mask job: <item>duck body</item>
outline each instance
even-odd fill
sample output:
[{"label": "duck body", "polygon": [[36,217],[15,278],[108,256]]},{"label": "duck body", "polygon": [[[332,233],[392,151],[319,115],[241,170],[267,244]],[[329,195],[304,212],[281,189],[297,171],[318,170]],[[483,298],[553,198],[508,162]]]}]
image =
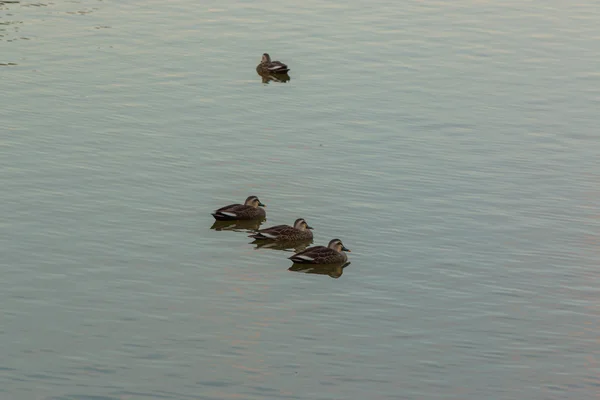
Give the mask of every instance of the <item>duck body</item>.
[{"label": "duck body", "polygon": [[286,242],[311,240],[314,237],[311,231],[313,228],[309,226],[304,219],[300,218],[294,222],[294,226],[283,225],[279,225],[260,230],[248,236],[258,240],[265,240]]},{"label": "duck body", "polygon": [[328,246],[314,246],[293,255],[288,258],[297,264],[343,264],[347,262],[347,256],[344,252],[350,252],[350,250],[345,247],[339,239],[334,239],[330,241]]},{"label": "duck body", "polygon": [[212,214],[215,219],[219,221],[246,220],[254,220],[266,218],[266,213],[264,209],[259,207],[266,207],[256,196],[249,196],[246,200],[244,204],[233,204],[219,208]]},{"label": "duck body", "polygon": [[256,68],[257,72],[262,75],[266,74],[270,75],[275,74],[286,74],[290,70],[287,65],[279,61],[272,61],[268,53],[264,53],[262,57],[261,63]]}]

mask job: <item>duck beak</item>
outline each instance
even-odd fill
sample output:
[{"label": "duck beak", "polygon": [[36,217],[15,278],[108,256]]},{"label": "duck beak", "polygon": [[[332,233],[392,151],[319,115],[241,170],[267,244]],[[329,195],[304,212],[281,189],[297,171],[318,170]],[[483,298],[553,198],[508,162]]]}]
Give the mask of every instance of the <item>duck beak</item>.
[{"label": "duck beak", "polygon": [[261,202],[260,201],[258,205],[262,207],[266,207],[266,205]]},{"label": "duck beak", "polygon": [[313,227],[306,225],[306,228],[311,230],[315,229]]},{"label": "duck beak", "polygon": [[349,252],[351,252],[351,250],[342,245],[342,251]]}]

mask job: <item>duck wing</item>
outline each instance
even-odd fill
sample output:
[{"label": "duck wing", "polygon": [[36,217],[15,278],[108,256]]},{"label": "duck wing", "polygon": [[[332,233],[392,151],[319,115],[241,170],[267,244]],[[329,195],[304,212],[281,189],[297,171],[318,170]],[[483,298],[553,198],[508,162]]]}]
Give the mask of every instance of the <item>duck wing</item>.
[{"label": "duck wing", "polygon": [[286,225],[279,225],[275,226],[257,231],[257,232],[248,236],[253,238],[263,240],[270,240],[268,239],[274,240],[283,235],[290,234],[296,231],[293,227]]},{"label": "duck wing", "polygon": [[331,257],[335,257],[340,256],[338,252],[334,250],[324,246],[316,246],[307,249],[296,254],[288,258],[296,263],[303,264],[307,264],[318,263]]},{"label": "duck wing", "polygon": [[287,65],[279,61],[273,61],[267,65],[267,70],[273,73],[286,73],[290,70]]},{"label": "duck wing", "polygon": [[239,204],[232,204],[227,206],[222,207],[217,210],[212,214],[216,219],[223,220],[229,220],[236,219],[248,212],[248,210],[253,208],[252,206]]}]

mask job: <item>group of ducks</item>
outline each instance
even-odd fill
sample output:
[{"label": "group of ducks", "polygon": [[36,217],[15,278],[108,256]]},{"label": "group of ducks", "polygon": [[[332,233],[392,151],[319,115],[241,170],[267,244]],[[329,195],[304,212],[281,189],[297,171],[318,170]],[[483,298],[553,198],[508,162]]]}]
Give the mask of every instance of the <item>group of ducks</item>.
[{"label": "group of ducks", "polygon": [[[312,229],[303,217],[296,219],[293,226],[285,225],[278,225],[263,229],[258,229],[260,223],[266,219],[265,205],[255,196],[249,196],[243,204],[232,204],[219,208],[212,214],[217,222],[250,222],[253,229],[249,237],[253,238],[258,247],[271,247],[285,249],[292,247],[300,250],[289,258],[296,264],[304,265],[337,266],[336,272],[327,273],[333,277],[339,277],[343,268],[349,264],[346,253],[351,251],[343,245],[340,239],[332,239],[327,246],[317,246],[306,248],[302,247],[303,244],[312,243],[313,238]],[[263,82],[267,83],[271,80],[285,82],[289,80],[288,73],[290,69],[287,65],[279,61],[272,61],[268,53],[264,53],[260,63],[256,68],[257,73],[263,77]],[[301,271],[302,267],[293,267],[289,270]]]},{"label": "group of ducks", "polygon": [[289,69],[287,65],[279,61],[272,61],[268,53],[264,53],[262,56],[261,62],[256,69],[258,74],[262,77],[263,83],[267,83],[272,80],[278,82],[286,82],[290,80],[288,73],[290,69]]},{"label": "group of ducks", "polygon": [[[281,248],[292,247],[296,244],[301,243],[312,242],[313,237],[312,228],[303,218],[297,218],[293,226],[285,225],[278,225],[263,229],[256,229],[248,236],[263,244],[276,244]],[[336,238],[331,240],[327,246],[315,246],[304,249],[288,258],[296,264],[347,265],[348,259],[345,253],[351,251],[343,245],[341,240]],[[243,204],[233,204],[222,207],[211,213],[217,221],[255,221],[259,223],[266,218],[265,205],[255,196],[249,196]]]}]

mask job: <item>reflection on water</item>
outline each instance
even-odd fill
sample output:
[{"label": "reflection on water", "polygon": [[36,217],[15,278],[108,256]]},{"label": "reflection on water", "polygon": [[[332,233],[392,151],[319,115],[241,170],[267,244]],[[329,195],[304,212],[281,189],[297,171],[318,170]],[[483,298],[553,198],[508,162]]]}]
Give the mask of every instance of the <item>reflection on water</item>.
[{"label": "reflection on water", "polygon": [[19,39],[30,40],[25,37],[18,37],[12,36],[18,34],[20,30],[20,25],[24,23],[21,21],[12,20],[10,21],[6,21],[0,22],[0,40],[4,40],[8,42],[11,42],[15,40]]},{"label": "reflection on water", "polygon": [[291,80],[291,77],[287,74],[276,74],[272,75],[268,74],[264,74],[258,73],[259,76],[261,76],[263,85],[264,84],[269,84],[271,81],[281,83],[285,83]]},{"label": "reflection on water", "polygon": [[[479,1],[378,2],[365,9],[364,2],[314,2],[298,7],[260,0],[251,2],[138,1],[58,0],[0,0],[0,65],[2,104],[0,199],[0,300],[4,313],[0,351],[0,399],[195,399],[293,400],[362,398],[403,399],[594,399],[600,384],[597,362],[598,280],[598,123],[600,46],[597,2],[553,2]],[[355,266],[348,271],[344,265],[297,264],[288,259],[295,244],[254,243],[246,236],[275,219],[283,221],[295,213],[319,219],[315,243],[338,235],[371,251],[347,254]],[[241,199],[258,191],[274,204],[267,221],[213,221],[213,199]],[[259,48],[268,46],[298,68],[286,75],[254,76]],[[278,32],[267,43],[260,32]]]},{"label": "reflection on water", "polygon": [[266,222],[266,218],[262,220],[243,220],[221,221],[215,221],[210,229],[219,231],[223,230],[227,230],[251,233],[259,229],[262,223]]},{"label": "reflection on water", "polygon": [[313,274],[326,275],[332,278],[336,279],[343,275],[343,270],[352,262],[348,262],[341,264],[320,265],[308,264],[297,264],[295,263],[287,270],[295,272],[300,272],[308,274]]},{"label": "reflection on water", "polygon": [[269,249],[287,251],[293,251],[298,252],[303,250],[313,243],[313,238],[307,240],[301,241],[283,241],[261,240],[255,240],[249,244],[256,245],[255,249]]},{"label": "reflection on water", "polygon": [[67,14],[74,15],[84,15],[89,14],[99,9],[95,8],[92,8],[92,9],[83,10],[71,11],[66,12]]}]

